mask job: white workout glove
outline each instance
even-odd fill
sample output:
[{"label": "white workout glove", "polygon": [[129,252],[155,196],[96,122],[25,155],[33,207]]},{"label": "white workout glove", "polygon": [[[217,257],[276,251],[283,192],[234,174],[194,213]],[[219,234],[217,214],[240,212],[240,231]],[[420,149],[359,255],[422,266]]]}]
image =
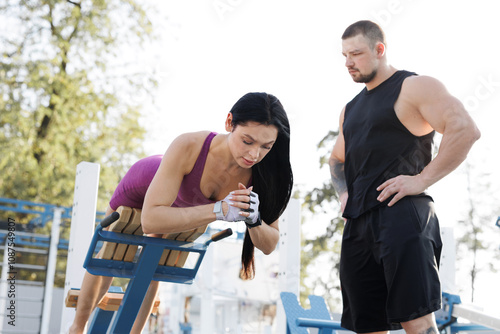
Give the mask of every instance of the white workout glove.
[{"label": "white workout glove", "polygon": [[258,194],[252,191],[250,194],[250,203],[249,201],[250,208],[245,210],[242,210],[249,213],[249,217],[240,216],[244,219],[243,220],[249,229],[257,226],[261,225],[261,221],[260,217],[259,206],[260,203]]},{"label": "white workout glove", "polygon": [[[233,195],[229,194],[229,195],[221,201],[216,202],[213,211],[216,215],[217,220],[221,220],[231,222],[246,220],[244,219],[247,218],[239,215],[240,209],[231,205],[231,201],[229,198]],[[228,205],[228,212],[224,215],[222,207],[222,202],[226,202]]]}]

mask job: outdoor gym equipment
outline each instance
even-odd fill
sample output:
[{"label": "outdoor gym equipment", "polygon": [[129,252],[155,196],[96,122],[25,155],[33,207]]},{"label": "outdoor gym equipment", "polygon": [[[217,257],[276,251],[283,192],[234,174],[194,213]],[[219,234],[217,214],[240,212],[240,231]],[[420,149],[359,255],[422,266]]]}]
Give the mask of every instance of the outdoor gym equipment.
[{"label": "outdoor gym equipment", "polygon": [[[285,311],[287,323],[287,334],[308,334],[307,328],[317,328],[319,334],[333,334],[337,331],[348,331],[342,328],[340,322],[332,320],[323,298],[319,296],[310,295],[309,299],[311,307],[308,310],[301,307],[295,294],[288,292],[281,292],[281,298]],[[437,327],[442,332],[447,332],[453,334],[464,331],[500,331],[500,319],[483,313],[472,308],[461,304],[460,296],[446,293],[443,293],[443,305],[442,309],[435,312]],[[469,321],[466,323],[457,321],[460,318]]]},{"label": "outdoor gym equipment", "polygon": [[[88,333],[129,333],[132,327],[148,288],[151,280],[187,284],[192,283],[200,266],[206,251],[211,242],[220,240],[231,235],[233,230],[227,229],[215,234],[204,243],[193,243],[195,239],[205,232],[206,227],[182,233],[169,234],[164,238],[159,238],[143,236],[140,220],[140,210],[126,207],[120,207],[109,216],[102,220],[95,230],[85,261],[84,266],[89,273],[95,275],[130,278],[125,294],[121,295],[114,291],[107,292],[116,294],[105,304],[117,304],[116,299],[122,299],[115,316],[113,317],[114,310],[98,309],[94,318],[90,324]],[[67,306],[74,307],[78,300],[75,291],[69,290],[66,302]],[[198,256],[192,268],[184,267],[187,257],[192,253]],[[102,245],[101,258],[94,256]],[[109,232],[103,229],[109,226]],[[138,252],[139,247],[143,248]]]}]

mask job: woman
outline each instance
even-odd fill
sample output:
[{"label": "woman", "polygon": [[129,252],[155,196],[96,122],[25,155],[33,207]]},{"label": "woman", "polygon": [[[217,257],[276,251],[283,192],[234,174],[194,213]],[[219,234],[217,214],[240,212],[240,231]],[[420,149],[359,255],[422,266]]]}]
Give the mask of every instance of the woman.
[{"label": "woman", "polygon": [[[247,227],[242,253],[242,279],[252,279],[255,273],[254,262],[254,247],[258,248],[265,254],[270,254],[275,248],[279,238],[278,219],[285,209],[290,198],[293,180],[289,157],[290,130],[287,115],[280,101],[272,95],[265,93],[248,93],[238,100],[227,116],[225,124],[227,134],[218,134],[206,131],[182,134],[173,141],[163,157],[155,156],[143,159],[131,167],[114,192],[107,213],[111,213],[121,205],[142,209],[142,228],[145,233],[152,235],[180,232],[204,226],[216,220],[244,221]],[[90,314],[111,284],[112,278],[96,276],[86,273],[83,283],[74,322],[69,333],[82,333]],[[154,280],[151,284],[131,333],[140,333],[150,313],[159,284]]]}]

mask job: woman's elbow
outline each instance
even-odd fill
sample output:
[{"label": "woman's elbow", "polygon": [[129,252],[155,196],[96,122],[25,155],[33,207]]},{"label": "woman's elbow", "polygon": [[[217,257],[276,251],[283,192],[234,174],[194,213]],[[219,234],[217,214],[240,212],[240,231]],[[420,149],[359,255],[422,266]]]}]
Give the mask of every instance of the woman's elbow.
[{"label": "woman's elbow", "polygon": [[276,247],[268,246],[266,247],[259,248],[262,252],[265,255],[269,255],[274,251]]},{"label": "woman's elbow", "polygon": [[259,247],[256,247],[265,255],[269,255],[275,250],[277,245],[277,241],[275,242],[270,242],[266,244],[264,244]]},{"label": "woman's elbow", "polygon": [[150,217],[151,215],[150,210],[142,210],[141,215],[141,221],[142,229],[144,234],[150,234],[155,233],[154,228],[151,223],[154,220]]}]

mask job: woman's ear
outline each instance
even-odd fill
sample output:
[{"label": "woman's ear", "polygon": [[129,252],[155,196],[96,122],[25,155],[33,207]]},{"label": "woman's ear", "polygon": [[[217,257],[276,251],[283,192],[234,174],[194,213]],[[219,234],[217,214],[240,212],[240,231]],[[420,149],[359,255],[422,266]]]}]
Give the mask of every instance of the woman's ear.
[{"label": "woman's ear", "polygon": [[232,121],[232,114],[229,112],[227,116],[225,124],[225,128],[227,132],[232,132],[233,128]]}]

